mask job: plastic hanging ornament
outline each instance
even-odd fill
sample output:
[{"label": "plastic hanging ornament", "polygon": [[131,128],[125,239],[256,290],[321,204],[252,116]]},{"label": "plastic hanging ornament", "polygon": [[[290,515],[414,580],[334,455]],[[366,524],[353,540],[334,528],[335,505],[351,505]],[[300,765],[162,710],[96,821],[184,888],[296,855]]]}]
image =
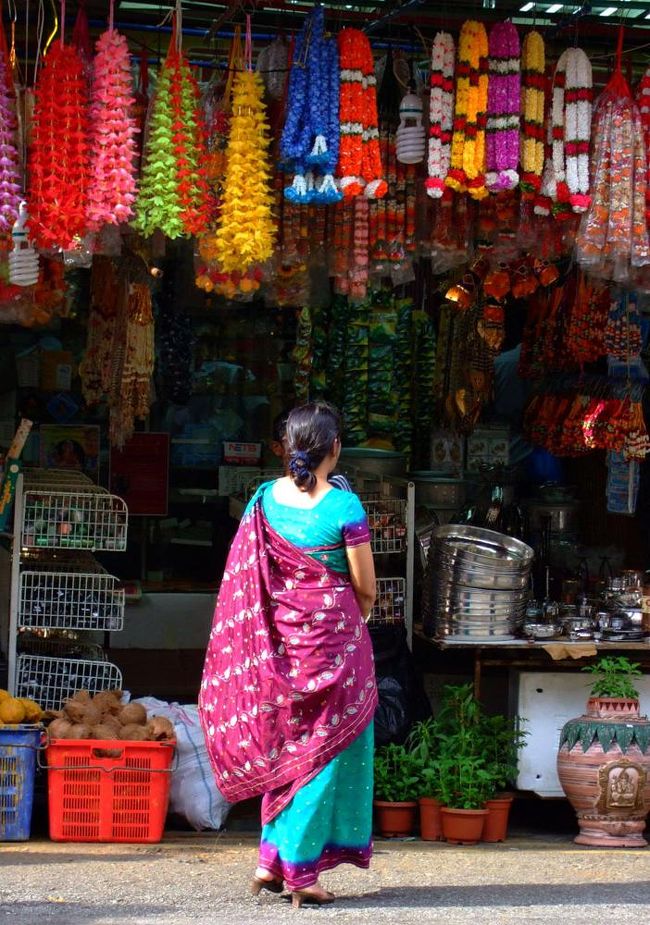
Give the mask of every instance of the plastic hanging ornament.
[{"label": "plastic hanging ornament", "polygon": [[39,274],[39,258],[36,251],[29,242],[26,227],[28,216],[26,204],[23,200],[20,205],[18,217],[12,229],[13,248],[8,257],[9,267],[9,280],[11,284],[23,287],[34,285],[38,282]]},{"label": "plastic hanging ornament", "polygon": [[423,114],[423,107],[422,100],[416,94],[410,93],[404,96],[400,105],[400,122],[396,135],[396,156],[398,161],[405,164],[413,164],[420,163],[424,158],[426,146],[425,130],[422,122]]}]

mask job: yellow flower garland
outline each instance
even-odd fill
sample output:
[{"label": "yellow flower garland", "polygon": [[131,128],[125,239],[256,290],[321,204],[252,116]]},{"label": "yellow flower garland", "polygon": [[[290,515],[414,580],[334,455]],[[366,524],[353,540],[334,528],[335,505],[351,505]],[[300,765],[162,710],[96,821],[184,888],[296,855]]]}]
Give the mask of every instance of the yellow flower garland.
[{"label": "yellow flower garland", "polygon": [[271,208],[273,200],[268,150],[270,142],[263,95],[263,85],[261,75],[244,70],[236,75],[233,87],[233,112],[226,155],[227,161],[222,209],[214,242],[213,253],[224,273],[244,272],[255,263],[263,263],[272,256],[275,231]]},{"label": "yellow flower garland", "polygon": [[538,31],[532,31],[525,36],[522,49],[523,93],[523,112],[521,154],[522,174],[522,187],[526,193],[539,191],[544,166],[545,152],[544,134],[545,100],[544,84],[545,76],[545,51],[544,40]]},{"label": "yellow flower garland", "polygon": [[489,194],[484,182],[485,162],[485,131],[488,95],[488,71],[487,67],[488,39],[485,27],[479,22],[470,20],[463,24],[459,38],[456,99],[449,175],[444,182],[456,192],[467,192],[472,198],[483,199]]}]

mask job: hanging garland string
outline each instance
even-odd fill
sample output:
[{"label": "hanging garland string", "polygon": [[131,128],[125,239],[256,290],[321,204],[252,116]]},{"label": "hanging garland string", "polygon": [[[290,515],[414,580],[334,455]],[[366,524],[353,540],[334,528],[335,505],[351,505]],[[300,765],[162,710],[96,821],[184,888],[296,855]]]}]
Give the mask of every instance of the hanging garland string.
[{"label": "hanging garland string", "polygon": [[428,176],[426,182],[427,194],[433,198],[441,198],[445,189],[445,179],[449,170],[450,163],[453,120],[454,88],[453,81],[455,60],[455,47],[453,37],[448,33],[440,32],[435,36],[432,48],[430,82],[430,105],[428,155]]},{"label": "hanging garland string", "polygon": [[28,202],[30,238],[39,248],[58,248],[65,250],[73,248],[86,231],[87,195],[89,178],[88,163],[88,115],[86,82],[81,58],[74,46],[65,46],[62,38],[49,49],[36,83],[31,148],[30,146]]},{"label": "hanging garland string", "polygon": [[[137,130],[133,113],[134,99],[131,88],[130,57],[126,38],[111,28],[97,40],[93,71],[90,114],[90,173],[88,215],[89,229],[97,231],[105,224],[119,224],[132,218],[136,191],[135,164],[137,153],[135,137]],[[113,7],[111,3],[111,23]]]},{"label": "hanging garland string", "polygon": [[479,200],[489,195],[485,183],[485,132],[487,115],[488,77],[488,67],[487,63],[488,45],[487,33],[483,24],[471,20],[464,23],[461,30],[458,48],[456,105],[455,110],[450,163],[450,169],[445,182],[455,192],[466,192],[473,198]]},{"label": "hanging garland string", "polygon": [[347,28],[339,32],[338,41],[340,69],[340,143],[338,173],[340,178],[339,184],[345,198],[353,198],[363,192],[367,198],[374,199],[382,198],[386,194],[388,187],[384,179],[379,140],[376,83],[372,50],[367,36],[357,29]]},{"label": "hanging garland string", "polygon": [[200,112],[200,101],[198,87],[184,56],[177,46],[180,32],[176,13],[167,57],[160,71],[149,124],[139,191],[135,207],[136,215],[133,226],[144,235],[149,236],[158,228],[169,238],[200,234],[207,226],[209,215],[209,196],[205,170],[208,155],[203,123]]},{"label": "hanging garland string", "polygon": [[591,64],[585,52],[579,48],[570,48],[568,54],[566,76],[565,119],[564,117],[565,141],[566,180],[569,193],[569,203],[574,213],[584,213],[590,206],[589,152],[591,135],[593,83]]},{"label": "hanging garland string", "polygon": [[16,140],[17,124],[15,105],[15,99],[8,89],[8,77],[7,60],[4,53],[0,49],[0,236],[9,236],[18,216],[21,198],[20,164]]},{"label": "hanging garland string", "polygon": [[495,23],[490,32],[489,43],[489,74],[486,146],[486,184],[491,193],[514,189],[520,181],[518,174],[520,139],[521,79],[520,45],[517,29],[511,22]]},{"label": "hanging garland string", "polygon": [[270,141],[264,100],[264,86],[261,76],[250,69],[236,74],[233,87],[233,112],[226,155],[227,159],[223,203],[215,239],[215,257],[224,273],[244,272],[255,263],[263,263],[272,256],[275,236],[275,228],[272,216],[273,193],[268,152]]},{"label": "hanging garland string", "polygon": [[530,195],[539,192],[544,165],[545,142],[544,137],[545,91],[545,51],[544,40],[539,32],[531,31],[525,36],[522,51],[522,89],[523,93],[522,106],[521,169],[522,167],[521,187],[523,194]]}]

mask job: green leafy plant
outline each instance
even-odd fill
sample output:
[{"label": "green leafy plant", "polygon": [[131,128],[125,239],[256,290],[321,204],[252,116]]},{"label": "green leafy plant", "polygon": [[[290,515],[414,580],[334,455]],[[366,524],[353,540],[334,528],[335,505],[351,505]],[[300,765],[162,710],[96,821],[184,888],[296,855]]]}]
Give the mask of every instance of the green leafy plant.
[{"label": "green leafy plant", "polygon": [[583,667],[582,670],[596,676],[595,680],[590,691],[591,696],[630,699],[638,699],[638,691],[634,685],[635,681],[643,675],[639,664],[631,662],[624,656],[607,656],[601,658],[592,665]]},{"label": "green leafy plant", "polygon": [[411,801],[417,798],[419,785],[418,764],[411,752],[403,745],[391,743],[380,747],[376,750],[374,760],[374,799],[389,802],[400,802]]},{"label": "green leafy plant", "polygon": [[418,781],[418,796],[433,796],[452,808],[479,808],[499,790],[504,789],[517,774],[519,750],[525,745],[525,733],[520,729],[518,720],[499,715],[487,716],[474,696],[471,684],[459,685],[448,685],[443,688],[441,705],[438,715],[416,724],[413,728],[406,743],[406,747],[413,757]]}]

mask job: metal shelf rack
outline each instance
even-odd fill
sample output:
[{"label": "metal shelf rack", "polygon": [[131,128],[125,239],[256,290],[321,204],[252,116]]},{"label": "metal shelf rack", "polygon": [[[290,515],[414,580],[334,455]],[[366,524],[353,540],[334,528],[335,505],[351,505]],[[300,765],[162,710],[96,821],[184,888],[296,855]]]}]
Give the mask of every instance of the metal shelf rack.
[{"label": "metal shelf rack", "polygon": [[[122,499],[95,485],[84,474],[64,471],[30,470],[18,477],[14,506],[14,533],[11,572],[8,642],[8,687],[17,696],[34,697],[45,709],[58,709],[65,698],[84,687],[94,692],[110,687],[122,687],[122,677],[118,667],[108,662],[102,649],[92,638],[86,641],[77,633],[120,631],[124,622],[125,594],[118,581],[95,560],[90,551],[122,551],[127,547],[128,511]],[[65,633],[73,633],[75,641],[66,640]]]}]

